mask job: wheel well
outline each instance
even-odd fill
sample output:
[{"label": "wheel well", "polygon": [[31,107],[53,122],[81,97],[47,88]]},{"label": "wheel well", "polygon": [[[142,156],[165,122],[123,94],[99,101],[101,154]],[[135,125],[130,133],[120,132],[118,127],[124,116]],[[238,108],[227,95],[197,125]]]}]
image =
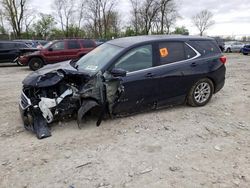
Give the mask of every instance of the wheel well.
[{"label": "wheel well", "polygon": [[212,81],[214,89],[214,93],[215,93],[217,85],[216,84],[213,78],[209,77],[205,77],[208,79]]},{"label": "wheel well", "polygon": [[213,79],[210,77],[205,77],[201,78],[195,81],[191,86],[188,90],[188,93],[186,95],[185,100],[187,103],[187,99],[189,92],[190,92],[192,87],[193,87],[193,84],[194,84],[200,80],[206,78],[208,79],[213,83],[214,91],[213,93],[215,93],[216,84],[215,83],[214,79]]},{"label": "wheel well", "polygon": [[38,56],[33,56],[29,58],[28,62],[32,59],[34,58],[38,58],[42,60],[44,63],[44,59],[42,57]]}]

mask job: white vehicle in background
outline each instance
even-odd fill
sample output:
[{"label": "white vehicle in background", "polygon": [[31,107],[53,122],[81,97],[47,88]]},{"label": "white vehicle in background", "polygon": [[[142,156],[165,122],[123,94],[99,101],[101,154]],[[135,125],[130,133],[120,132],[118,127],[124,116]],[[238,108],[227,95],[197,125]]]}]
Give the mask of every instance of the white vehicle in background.
[{"label": "white vehicle in background", "polygon": [[229,52],[227,53],[232,52],[240,52],[243,47],[244,47],[244,43],[243,43],[236,41],[228,41],[230,42],[225,42],[225,52]]}]

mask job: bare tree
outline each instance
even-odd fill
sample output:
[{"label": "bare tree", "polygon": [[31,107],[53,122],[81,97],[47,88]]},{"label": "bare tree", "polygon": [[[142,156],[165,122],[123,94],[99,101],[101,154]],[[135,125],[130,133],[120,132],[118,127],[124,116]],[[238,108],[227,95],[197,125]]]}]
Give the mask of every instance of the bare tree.
[{"label": "bare tree", "polygon": [[165,13],[164,18],[163,32],[167,33],[165,34],[170,34],[170,31],[171,29],[175,24],[178,18],[180,18],[180,16],[177,10],[177,7],[174,1],[170,1]]},{"label": "bare tree", "polygon": [[18,38],[21,37],[22,28],[23,24],[23,20],[27,10],[27,0],[1,0],[1,4],[2,4],[5,15],[6,18],[11,25],[15,36],[16,37]]},{"label": "bare tree", "polygon": [[64,33],[65,37],[69,37],[69,30],[70,26],[74,19],[75,7],[76,4],[75,0],[54,0],[53,8],[55,9],[57,18],[61,26],[61,28]]},{"label": "bare tree", "polygon": [[202,10],[201,12],[196,15],[192,17],[193,24],[197,27],[200,33],[200,36],[202,36],[205,30],[206,30],[210,27],[215,24],[214,20],[213,19],[213,15],[210,11],[206,10]]},{"label": "bare tree", "polygon": [[115,0],[100,0],[100,4],[102,12],[103,27],[104,31],[104,37],[107,38],[108,27],[109,25],[110,19],[113,14],[114,17],[113,12],[113,11],[117,1]]},{"label": "bare tree", "polygon": [[164,32],[164,25],[165,19],[167,12],[169,3],[173,1],[171,0],[161,0],[160,3],[160,30],[161,28],[160,33],[163,34]]},{"label": "bare tree", "polygon": [[0,8],[0,34],[6,34],[6,30],[4,22],[4,14],[2,10]]},{"label": "bare tree", "polygon": [[160,5],[158,1],[156,0],[146,0],[143,4],[140,10],[140,13],[144,22],[144,34],[149,34],[150,30],[152,26],[152,24],[160,8]]},{"label": "bare tree", "polygon": [[170,33],[170,29],[174,26],[178,18],[180,17],[178,13],[176,3],[175,5],[175,0],[161,0],[160,3],[160,9],[153,21],[152,31],[155,33],[165,34],[169,34]]},{"label": "bare tree", "polygon": [[23,24],[25,28],[24,29],[26,33],[27,37],[29,37],[29,34],[31,30],[31,26],[33,23],[37,15],[35,13],[34,15],[34,10],[30,10],[32,9],[28,10],[27,11],[26,16],[25,14],[23,21],[24,19]]},{"label": "bare tree", "polygon": [[113,14],[117,11],[115,11],[115,7],[117,2],[117,0],[85,0],[87,12],[86,15],[86,19],[88,23],[86,25],[88,31],[93,33],[94,37],[97,38],[108,38],[108,37],[110,30],[111,23],[118,23],[118,21],[119,20],[115,21],[113,20],[118,18],[118,14]]},{"label": "bare tree", "polygon": [[178,17],[178,12],[176,7],[175,0],[130,0],[132,6],[131,17],[132,15],[131,22],[131,23],[135,31],[135,34],[149,34],[150,32],[155,33],[159,33],[163,34],[165,33],[169,34],[170,30],[170,29],[175,23]]},{"label": "bare tree", "polygon": [[138,35],[141,29],[141,23],[140,25],[141,18],[140,20],[141,15],[139,11],[140,11],[141,3],[140,5],[141,0],[130,0],[130,2],[132,6],[131,15],[132,13],[131,23],[133,28],[134,28],[136,36],[137,35]]}]

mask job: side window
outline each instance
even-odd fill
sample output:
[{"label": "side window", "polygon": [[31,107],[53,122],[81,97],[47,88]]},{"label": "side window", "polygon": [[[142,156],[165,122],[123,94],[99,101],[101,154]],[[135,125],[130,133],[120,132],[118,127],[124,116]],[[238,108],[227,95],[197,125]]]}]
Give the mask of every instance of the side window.
[{"label": "side window", "polygon": [[120,68],[127,71],[127,72],[131,72],[148,68],[152,67],[153,65],[152,46],[150,45],[147,45],[139,47],[131,50],[122,57],[114,66],[116,68]]},{"label": "side window", "polygon": [[215,42],[217,41],[209,40],[203,40],[201,41],[193,41],[191,42],[192,46],[195,46],[196,50],[203,55],[205,55],[216,54],[221,53],[220,49],[217,43]]},{"label": "side window", "polygon": [[85,48],[94,48],[95,46],[94,42],[90,40],[81,40],[81,45]]},{"label": "side window", "polygon": [[50,47],[55,51],[62,50],[66,49],[65,48],[64,45],[64,41],[60,41],[58,42],[57,42]]},{"label": "side window", "polygon": [[71,40],[73,41],[68,41],[68,49],[80,49],[81,47],[78,41],[76,40]]},{"label": "side window", "polygon": [[193,49],[192,50],[190,46],[189,48],[189,46],[185,44],[184,46],[185,50],[185,55],[186,59],[190,59],[196,56],[197,55],[195,51]]},{"label": "side window", "polygon": [[184,60],[186,59],[185,54],[184,47],[184,43],[182,42],[163,42],[165,43],[160,43],[159,45],[160,65],[167,64]]}]

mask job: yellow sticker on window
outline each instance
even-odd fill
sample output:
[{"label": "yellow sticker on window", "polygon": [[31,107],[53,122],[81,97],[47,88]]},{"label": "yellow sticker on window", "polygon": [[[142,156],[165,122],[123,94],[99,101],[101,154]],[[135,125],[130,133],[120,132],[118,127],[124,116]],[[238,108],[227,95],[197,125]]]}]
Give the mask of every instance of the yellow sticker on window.
[{"label": "yellow sticker on window", "polygon": [[161,48],[160,50],[160,54],[162,58],[163,58],[167,57],[169,53],[168,54],[168,49],[166,48]]}]

